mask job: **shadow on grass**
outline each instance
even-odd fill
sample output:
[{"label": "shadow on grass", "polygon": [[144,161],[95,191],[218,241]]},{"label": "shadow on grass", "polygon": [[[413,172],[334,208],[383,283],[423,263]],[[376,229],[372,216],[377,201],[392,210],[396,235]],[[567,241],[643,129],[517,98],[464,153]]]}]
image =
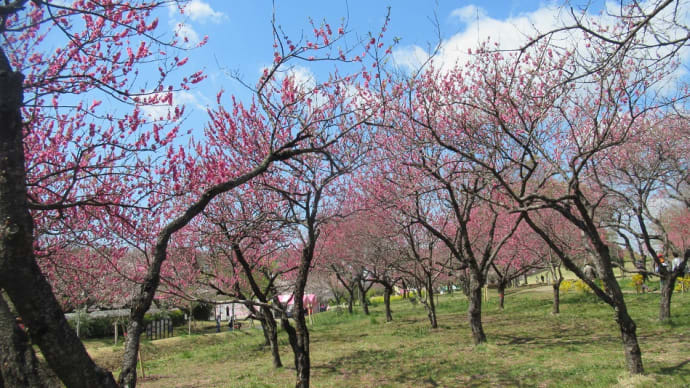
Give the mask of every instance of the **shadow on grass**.
[{"label": "shadow on grass", "polygon": [[484,365],[480,362],[467,362],[468,360],[453,362],[442,360],[438,362],[420,357],[412,366],[401,367],[398,351],[390,350],[359,350],[318,365],[312,365],[312,369],[317,370],[326,375],[339,376],[350,374],[374,374],[386,381],[403,384],[409,384],[416,381],[419,386],[431,387],[448,386],[449,382],[445,377],[453,376],[452,386],[475,387],[486,387],[488,382],[493,386],[532,386],[528,384],[524,384],[521,377],[497,374],[492,366]]},{"label": "shadow on grass", "polygon": [[679,363],[674,366],[662,368],[660,368],[660,372],[661,374],[670,375],[676,374],[678,372],[690,363],[690,359],[686,359],[686,360]]},{"label": "shadow on grass", "polygon": [[620,343],[620,339],[613,335],[604,335],[597,333],[598,334],[578,335],[569,335],[564,337],[554,338],[550,336],[546,337],[530,336],[522,336],[502,334],[496,334],[492,335],[494,342],[498,345],[521,345],[528,344],[535,347],[543,347],[545,348],[552,347],[590,345],[600,345],[604,343],[613,344]]}]

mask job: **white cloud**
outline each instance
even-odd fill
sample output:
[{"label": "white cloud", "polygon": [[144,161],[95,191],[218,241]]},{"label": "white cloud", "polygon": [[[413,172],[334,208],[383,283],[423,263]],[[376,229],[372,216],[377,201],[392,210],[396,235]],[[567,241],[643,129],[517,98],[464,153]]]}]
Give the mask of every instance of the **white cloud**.
[{"label": "white cloud", "polygon": [[176,34],[181,38],[184,43],[188,43],[190,45],[196,45],[201,41],[198,34],[191,25],[182,23],[176,23],[175,28]]},{"label": "white cloud", "polygon": [[[564,25],[573,25],[573,20],[569,9],[547,2],[535,11],[521,13],[502,20],[491,18],[480,6],[470,5],[451,11],[450,17],[459,19],[465,25],[463,30],[441,42],[441,49],[433,60],[436,68],[447,68],[456,64],[462,65],[469,60],[468,49],[474,51],[482,43],[488,40],[499,43],[501,49],[507,50],[520,48],[532,37]],[[669,41],[687,36],[687,30],[677,27],[676,23],[683,25],[690,25],[690,8],[669,6],[655,17],[653,31],[663,33]],[[427,59],[427,52],[420,46],[404,46],[394,51],[393,57],[397,65],[404,69],[415,70]],[[552,38],[554,46],[568,48],[585,53],[584,42],[579,34],[574,32],[563,32]],[[615,21],[615,15],[620,13],[620,3],[616,1],[606,1],[605,6],[606,12],[599,14],[589,14],[587,19],[591,20],[602,26],[612,26]],[[688,70],[682,66],[675,71],[670,86],[666,84],[656,86],[660,92],[666,94],[676,86],[675,80],[688,76]],[[690,48],[684,46],[678,55],[681,62],[686,63],[690,60]],[[659,3],[653,1],[640,1],[639,6],[648,12]],[[646,33],[643,39],[653,46],[655,38],[652,33]],[[660,56],[666,54],[670,48],[666,47],[657,50]],[[649,56],[654,57],[658,54],[652,50]],[[684,0],[683,4],[688,4],[688,0]],[[598,28],[591,23],[593,29]]]},{"label": "white cloud", "polygon": [[175,107],[182,106],[184,105],[187,108],[186,113],[190,107],[197,109],[203,110],[207,109],[203,105],[199,103],[199,98],[189,91],[182,90],[173,92],[172,106],[164,103],[153,105],[143,105],[139,107],[145,115],[154,120],[166,119],[169,113],[172,115],[174,111]]},{"label": "white cloud", "polygon": [[456,9],[451,12],[451,17],[459,18],[461,22],[466,23],[486,18],[487,15],[485,9],[481,8],[474,5],[469,5],[464,7]]},{"label": "white cloud", "polygon": [[[296,66],[298,65],[289,67],[290,68],[274,73],[275,80],[281,82],[287,76],[294,77],[295,83],[300,86],[304,90],[310,90],[316,86],[316,77],[312,71],[308,68],[303,66]],[[263,74],[265,70],[269,68],[268,66],[264,66],[259,69],[260,74]]]},{"label": "white cloud", "polygon": [[226,18],[225,14],[219,11],[215,11],[209,4],[201,0],[192,0],[188,5],[184,7],[184,13],[192,20],[196,22],[205,21],[209,20],[215,23],[220,23]]},{"label": "white cloud", "polygon": [[288,75],[294,78],[296,84],[299,85],[306,90],[312,89],[316,84],[316,78],[313,72],[309,69],[305,67],[301,66],[294,66],[287,71],[287,75]]},{"label": "white cloud", "polygon": [[[215,23],[219,23],[226,19],[227,15],[222,12],[214,10],[210,5],[202,0],[193,0],[181,7],[182,14],[191,20],[197,22],[201,22],[210,21]],[[175,18],[175,16],[179,16],[181,4],[175,3],[169,3],[168,8],[170,18]]]},{"label": "white cloud", "polygon": [[[539,31],[547,31],[561,24],[561,9],[553,6],[544,6],[532,12],[516,15],[504,20],[499,20],[489,17],[482,8],[473,5],[469,5],[452,11],[451,16],[459,19],[466,25],[464,30],[443,41],[441,49],[434,59],[434,63],[441,66],[451,66],[457,63],[461,64],[469,59],[468,50],[475,50],[479,44],[490,38],[492,42],[500,42],[501,49],[513,49],[518,48]],[[408,69],[413,69],[425,60],[426,53],[420,46],[409,46],[394,51],[394,57],[397,64]]]},{"label": "white cloud", "polygon": [[393,52],[392,57],[395,64],[404,68],[411,69],[417,69],[429,58],[429,54],[419,46],[405,46],[398,49]]}]

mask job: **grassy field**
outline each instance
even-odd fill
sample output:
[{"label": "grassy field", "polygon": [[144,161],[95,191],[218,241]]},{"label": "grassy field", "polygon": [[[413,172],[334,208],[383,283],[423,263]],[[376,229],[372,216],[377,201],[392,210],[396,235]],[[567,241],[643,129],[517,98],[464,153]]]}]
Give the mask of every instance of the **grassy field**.
[{"label": "grassy field", "polygon": [[[423,306],[402,300],[393,304],[395,322],[385,323],[382,306],[374,306],[370,315],[329,312],[318,315],[311,329],[312,387],[504,387],[508,386],[543,387],[675,387],[690,386],[690,294],[675,294],[672,306],[672,323],[660,324],[657,320],[659,294],[627,294],[626,298],[631,314],[636,321],[647,375],[633,378],[627,376],[621,342],[611,309],[588,294],[572,292],[562,296],[561,315],[551,315],[551,287],[513,289],[506,295],[506,310],[499,311],[495,295],[484,305],[483,320],[489,344],[477,347],[473,346],[466,318],[467,301],[461,293],[439,297],[439,330],[430,330]],[[295,373],[292,356],[284,333],[280,334],[284,368],[275,371],[271,366],[270,352],[262,347],[263,337],[259,328],[213,334],[213,323],[207,323],[208,334],[183,335],[173,338],[144,343],[142,350],[146,377],[140,380],[139,387],[288,387],[294,385]],[[105,341],[89,341],[86,346],[98,363],[111,369],[117,368],[122,350]]]}]

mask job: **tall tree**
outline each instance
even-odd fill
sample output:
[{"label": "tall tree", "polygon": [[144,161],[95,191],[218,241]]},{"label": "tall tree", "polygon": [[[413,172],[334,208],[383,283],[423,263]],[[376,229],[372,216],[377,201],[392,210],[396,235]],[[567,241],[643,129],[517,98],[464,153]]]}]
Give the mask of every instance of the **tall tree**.
[{"label": "tall tree", "polygon": [[[154,53],[166,47],[172,52],[182,45],[176,37],[164,41],[156,31],[158,22],[153,13],[164,2],[142,1],[131,3],[12,1],[0,5],[0,31],[2,38],[0,57],[2,126],[0,130],[0,178],[4,183],[0,192],[0,217],[6,221],[0,234],[0,287],[6,291],[49,364],[67,386],[115,386],[113,376],[94,364],[66,321],[48,283],[39,270],[34,253],[34,220],[42,216],[62,217],[60,211],[85,206],[95,207],[132,205],[131,197],[120,198],[123,175],[136,182],[149,164],[140,155],[156,147],[162,147],[176,136],[176,129],[165,130],[161,122],[153,123],[143,117],[137,105],[170,104],[174,90],[165,84],[168,73],[187,61],[172,56],[158,59]],[[105,98],[130,106],[129,113],[117,117],[99,103]],[[158,76],[147,86],[137,80],[135,74],[151,67],[157,70]],[[194,73],[183,85],[203,80],[202,73]],[[144,135],[138,130],[146,123],[155,129]],[[174,120],[181,112],[174,111],[169,118]]]}]

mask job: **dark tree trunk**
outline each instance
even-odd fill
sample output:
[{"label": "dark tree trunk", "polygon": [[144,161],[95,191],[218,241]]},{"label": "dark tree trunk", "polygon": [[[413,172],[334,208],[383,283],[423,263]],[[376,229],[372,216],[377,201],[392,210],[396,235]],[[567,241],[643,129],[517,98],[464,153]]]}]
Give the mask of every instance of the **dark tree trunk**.
[{"label": "dark tree trunk", "polygon": [[386,285],[385,287],[384,285],[384,301],[386,318],[386,322],[392,322],[393,320],[390,304],[391,295],[393,291],[393,288]]},{"label": "dark tree trunk", "polygon": [[438,328],[437,318],[435,308],[434,294],[433,287],[433,282],[429,273],[426,280],[427,296],[428,301],[427,303],[428,317],[430,321],[431,328],[435,329]]},{"label": "dark tree trunk", "polygon": [[31,330],[33,342],[38,345],[50,366],[68,387],[116,387],[113,375],[97,366],[90,358],[82,343],[68,324],[48,282],[42,274],[36,262],[33,250],[33,221],[28,210],[22,134],[22,119],[20,109],[23,100],[22,85],[22,74],[12,71],[4,51],[0,47],[0,221],[0,288],[4,288],[26,326]]},{"label": "dark tree trunk", "polygon": [[262,332],[264,336],[264,339],[265,341],[263,346],[265,347],[269,347],[270,346],[270,342],[267,325],[266,321],[262,318],[260,321],[262,328]]},{"label": "dark tree trunk", "polygon": [[504,308],[504,300],[505,296],[506,282],[502,281],[498,283],[498,289],[499,303],[499,307],[502,311]]},{"label": "dark tree trunk", "polygon": [[667,272],[660,277],[662,285],[660,289],[660,298],[659,321],[665,321],[670,320],[671,304],[671,300],[677,277],[673,272]]},{"label": "dark tree trunk", "polygon": [[[130,313],[130,321],[128,325],[127,334],[121,372],[118,381],[119,387],[136,388],[137,371],[138,353],[140,345],[140,338],[145,328],[144,323],[144,317],[146,312],[150,307],[158,285],[160,281],[160,269],[164,259],[154,260],[138,294],[133,301]],[[164,242],[158,242],[155,256],[161,255],[165,257],[165,248],[161,247],[163,245],[167,246],[167,240],[171,236],[167,236]]]},{"label": "dark tree trunk", "polygon": [[349,294],[348,301],[348,310],[349,314],[353,314],[354,293],[354,289],[348,289],[348,296]]},{"label": "dark tree trunk", "polygon": [[642,364],[641,353],[636,334],[636,325],[628,314],[626,308],[616,314],[616,320],[619,325],[621,333],[624,348],[624,352],[626,359],[627,370],[632,374],[640,374],[644,373],[643,362]]},{"label": "dark tree trunk", "polygon": [[[303,257],[298,272],[297,278],[295,282],[294,301],[294,315],[295,325],[296,343],[293,349],[297,374],[296,388],[308,388],[310,384],[310,363],[309,334],[305,318],[305,312],[303,302],[304,291],[306,286],[307,278],[311,260],[311,257]],[[308,256],[308,249],[305,249],[303,256]]]},{"label": "dark tree trunk", "polygon": [[481,317],[482,299],[482,290],[483,282],[479,276],[472,275],[470,282],[469,304],[468,311],[469,321],[472,332],[474,345],[478,345],[486,342],[486,336],[483,330]]},{"label": "dark tree trunk", "polygon": [[[273,360],[273,364],[274,368],[281,368],[283,365],[280,357],[278,340],[277,331],[277,324],[272,314],[271,310],[267,307],[261,307],[262,314],[265,318],[265,326],[264,330],[267,341],[270,346]],[[261,325],[264,325],[263,321]]]},{"label": "dark tree trunk", "polygon": [[553,293],[553,303],[552,314],[559,314],[560,312],[560,285],[562,281],[562,279],[560,278],[556,280],[555,279],[553,285],[552,283]]},{"label": "dark tree trunk", "polygon": [[[600,238],[599,230],[592,224],[588,224],[588,228],[583,230],[588,236],[589,240],[596,249],[596,253],[593,257],[597,275],[601,278],[604,286],[604,291],[595,284],[590,285],[597,296],[608,304],[614,309],[616,322],[618,323],[622,338],[628,371],[632,374],[640,374],[644,373],[640,350],[636,335],[636,325],[629,315],[627,309],[622,292],[612,269],[610,253],[608,247]],[[587,277],[580,268],[561,251],[546,234],[543,230],[538,227],[527,215],[525,219],[532,229],[540,235],[558,255],[564,265],[581,279],[587,281]],[[588,213],[584,205],[575,196],[575,204],[578,208],[580,214],[587,215]]]},{"label": "dark tree trunk", "polygon": [[298,351],[298,345],[297,334],[295,328],[290,324],[288,319],[286,315],[282,315],[281,318],[281,326],[286,333],[287,333],[289,342],[292,350],[295,356],[294,363],[295,361],[295,366],[297,369],[297,359],[296,355]]},{"label": "dark tree trunk", "polygon": [[626,360],[627,368],[630,374],[640,374],[644,373],[643,362],[642,364],[641,353],[636,334],[636,324],[628,314],[627,309],[622,292],[618,283],[612,270],[610,255],[607,245],[602,245],[597,248],[598,254],[594,261],[597,268],[597,273],[600,277],[605,287],[606,293],[610,296],[616,316],[616,322],[618,323],[622,338]]},{"label": "dark tree trunk", "polygon": [[27,335],[16,323],[15,318],[2,296],[0,294],[0,387],[28,387],[32,388],[50,386],[43,379],[39,373],[38,363]]},{"label": "dark tree trunk", "polygon": [[370,314],[367,301],[366,298],[366,292],[362,281],[357,281],[357,285],[359,292],[358,292],[362,308],[365,315],[369,315]]}]

